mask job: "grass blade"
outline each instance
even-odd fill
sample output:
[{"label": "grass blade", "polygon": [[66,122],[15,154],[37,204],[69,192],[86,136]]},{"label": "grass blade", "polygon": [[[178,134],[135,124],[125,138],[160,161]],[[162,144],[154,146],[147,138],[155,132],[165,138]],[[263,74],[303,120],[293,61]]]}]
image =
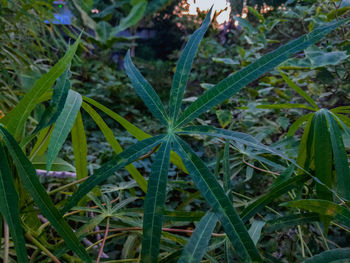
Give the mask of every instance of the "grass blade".
[{"label": "grass blade", "polygon": [[130,55],[130,51],[128,51],[125,57],[125,61],[124,66],[125,66],[126,72],[131,81],[133,86],[140,97],[153,115],[155,117],[163,124],[168,127],[168,117],[165,110],[163,105],[158,95],[154,90],[150,84],[145,79],[140,72],[135,66],[132,61]]},{"label": "grass blade", "polygon": [[29,262],[25,244],[26,244],[23,233],[23,229],[22,229],[19,211],[19,202],[17,193],[14,185],[14,181],[12,177],[6,154],[1,142],[0,143],[0,201],[0,212],[4,217],[9,227],[11,235],[13,239],[16,251],[17,257],[18,262]]},{"label": "grass blade", "polygon": [[87,172],[87,141],[82,118],[80,111],[78,111],[78,113],[71,131],[71,135],[72,141],[73,151],[75,162],[76,171],[77,177],[78,180],[87,177],[88,173]]},{"label": "grass blade", "polygon": [[52,67],[50,71],[37,80],[34,85],[30,90],[21,100],[15,108],[0,121],[5,124],[10,133],[13,134],[16,139],[19,139],[20,137],[26,121],[30,114],[32,110],[36,107],[38,98],[39,98],[47,91],[52,87],[56,79],[63,74],[67,67],[71,62],[73,58],[78,46],[80,42],[80,36],[72,46],[71,46],[65,55]]},{"label": "grass blade", "polygon": [[[115,137],[112,130],[110,129],[99,114],[92,108],[87,104],[83,102],[82,106],[84,110],[88,113],[98,126],[102,132],[108,142],[115,152],[117,154],[121,153],[123,150],[118,141]],[[125,167],[126,169],[144,192],[146,193],[147,189],[147,182],[144,178],[135,167],[131,164]]]},{"label": "grass blade", "polygon": [[343,263],[350,262],[350,249],[348,248],[337,248],[339,249],[334,249],[329,251],[325,251],[321,253],[303,261],[303,263],[333,263],[331,262],[338,263]]},{"label": "grass blade", "polygon": [[66,221],[62,217],[54,205],[37,177],[35,169],[26,157],[11,134],[7,130],[0,126],[0,132],[10,153],[18,171],[21,180],[23,185],[30,194],[43,215],[50,221],[52,225],[65,241],[68,247],[78,255],[82,259],[86,262],[90,262],[92,261]]},{"label": "grass blade", "polygon": [[224,79],[212,88],[208,90],[187,108],[177,121],[175,127],[180,127],[191,121],[214,106],[219,104],[233,95],[243,88],[245,86],[264,74],[268,72],[297,52],[301,51],[322,39],[326,34],[343,24],[349,20],[342,20],[342,21],[330,23],[327,25],[314,30],[310,33],[290,42],[283,46],[265,55],[253,63],[232,75]]},{"label": "grass blade", "polygon": [[313,106],[312,110],[315,111],[316,111],[319,109],[317,105],[313,99],[304,91],[298,86],[286,75],[282,72],[280,70],[280,74],[284,80],[288,85],[291,88],[295,91]]},{"label": "grass blade", "polygon": [[102,166],[80,186],[76,192],[72,196],[62,210],[62,214],[66,212],[74,206],[88,193],[95,187],[117,171],[141,157],[142,155],[146,154],[159,144],[163,142],[164,138],[164,135],[159,135],[139,142],[133,145],[126,149],[121,153],[111,160],[106,163]]},{"label": "grass blade", "polygon": [[248,233],[242,221],[236,212],[231,202],[214,176],[203,162],[193,151],[190,146],[178,137],[176,137],[175,150],[182,158],[195,184],[203,196],[211,206],[221,222],[231,242],[235,248],[240,258],[245,261],[248,262],[254,261],[261,262],[261,258],[259,253]]},{"label": "grass blade", "polygon": [[299,187],[303,185],[303,183],[310,179],[309,176],[303,175],[299,175],[301,176],[296,176],[270,189],[268,193],[260,197],[255,201],[243,210],[240,216],[241,217],[243,222],[247,221],[260,211],[267,205],[275,199],[280,196],[286,193],[290,190]]},{"label": "grass blade", "polygon": [[171,121],[174,122],[178,116],[182,102],[183,97],[187,84],[189,75],[192,67],[193,61],[198,49],[198,47],[203,37],[209,26],[212,9],[211,8],[202,24],[193,34],[186,45],[177,64],[175,73],[173,79],[172,86],[170,94],[169,113]]},{"label": "grass blade", "polygon": [[215,227],[218,220],[217,216],[211,212],[207,212],[205,216],[201,219],[196,228],[190,239],[183,249],[182,254],[178,262],[179,263],[200,263],[205,253],[208,246],[211,235]]},{"label": "grass blade", "polygon": [[62,146],[73,126],[77,115],[80,109],[82,101],[81,95],[74,91],[70,90],[66,101],[63,109],[57,120],[52,133],[50,140],[47,157],[47,164],[46,168],[48,172],[49,171],[53,162],[57,156]]},{"label": "grass blade", "polygon": [[141,261],[146,263],[149,262],[158,262],[159,250],[159,246],[162,230],[162,226],[166,196],[167,180],[170,161],[170,151],[172,142],[170,138],[167,138],[162,144],[155,157],[152,167],[151,173],[148,182],[148,186],[147,193],[144,205],[143,235],[142,240],[142,244]]},{"label": "grass blade", "polygon": [[344,145],[340,128],[337,122],[329,111],[324,112],[328,122],[330,136],[334,158],[334,164],[336,172],[336,189],[342,196],[348,200],[350,200],[350,192],[348,188],[350,184],[350,173],[349,164],[346,151]]}]

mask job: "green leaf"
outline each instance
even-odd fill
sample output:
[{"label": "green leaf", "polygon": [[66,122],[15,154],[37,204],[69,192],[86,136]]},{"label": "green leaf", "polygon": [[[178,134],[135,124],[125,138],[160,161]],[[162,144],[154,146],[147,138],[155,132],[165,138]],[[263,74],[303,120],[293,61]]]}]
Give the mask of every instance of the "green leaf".
[{"label": "green leaf", "polygon": [[282,72],[280,70],[280,74],[284,80],[288,85],[291,88],[295,91],[300,95],[314,107],[313,111],[317,111],[319,109],[317,105],[313,99],[304,91],[298,86],[286,75]]},{"label": "green leaf", "polygon": [[[87,97],[83,97],[83,100],[91,104],[101,110],[109,116],[115,120],[121,125],[133,136],[137,139],[139,140],[143,140],[152,137],[150,134],[148,134],[129,122],[124,118],[101,104],[92,99]],[[171,153],[171,162],[177,166],[180,169],[186,173],[188,173],[181,159],[176,153],[172,152]]]},{"label": "green leaf", "polygon": [[314,222],[320,221],[320,216],[316,213],[301,213],[299,214],[294,214],[281,217],[271,220],[267,221],[266,226],[263,230],[267,232],[272,232],[278,230],[295,227],[295,226]]},{"label": "green leaf", "polygon": [[126,149],[121,153],[103,165],[91,176],[83,183],[68,201],[62,210],[62,214],[66,212],[78,203],[80,199],[84,197],[88,193],[106,179],[120,169],[131,163],[139,158],[143,155],[148,153],[151,150],[158,145],[163,142],[165,135],[159,135],[148,139],[143,140],[133,145]]},{"label": "green leaf", "polygon": [[298,129],[304,122],[308,121],[313,117],[314,113],[309,113],[305,115],[304,115],[299,118],[290,126],[288,131],[287,134],[288,137],[293,136]]},{"label": "green leaf", "polygon": [[88,174],[87,169],[87,141],[82,118],[80,111],[79,111],[76,118],[73,126],[71,132],[71,136],[75,163],[77,178],[78,180],[87,177]]},{"label": "green leaf", "polygon": [[[123,150],[118,141],[115,137],[112,130],[110,129],[99,114],[92,108],[87,104],[83,102],[82,106],[85,111],[89,114],[98,126],[102,132],[108,142],[115,152],[117,154],[121,153]],[[135,167],[131,164],[126,166],[126,170],[130,173],[133,178],[144,192],[146,193],[147,189],[147,182],[144,178]]]},{"label": "green leaf", "polygon": [[78,256],[86,262],[91,262],[90,258],[66,221],[62,217],[54,205],[37,177],[35,169],[26,157],[11,134],[4,128],[0,125],[0,133],[2,136],[15,164],[24,187],[30,194],[43,215],[51,222],[51,224],[62,237],[69,248],[73,250]]},{"label": "green leaf", "polygon": [[315,46],[311,47],[306,50],[305,51],[306,58],[309,58],[311,62],[312,68],[316,68],[321,67],[332,65],[337,65],[341,63],[349,57],[349,56],[346,51],[340,51],[326,52]]},{"label": "green leaf", "polygon": [[303,183],[310,179],[310,177],[305,175],[299,175],[301,176],[296,176],[270,189],[268,193],[260,197],[243,210],[239,217],[241,217],[243,222],[247,221],[264,208],[270,203],[278,197],[286,193],[290,190],[299,187],[303,185]]},{"label": "green leaf", "polygon": [[[330,188],[333,188],[334,183],[332,171],[333,171],[333,158],[331,141],[326,118],[326,110],[322,109],[315,113],[314,120],[315,121],[314,128],[314,141],[315,139],[314,148],[315,174],[315,175],[319,180]],[[330,200],[334,199],[331,193],[322,185],[316,183],[316,191],[318,199]]]},{"label": "green leaf", "polygon": [[348,248],[336,248],[338,249],[334,249],[327,251],[325,251],[321,253],[303,261],[303,263],[333,263],[331,262],[338,263],[349,263],[350,261],[350,249]]},{"label": "green leaf", "polygon": [[182,158],[190,174],[192,179],[204,198],[206,199],[221,222],[224,229],[228,237],[235,248],[240,258],[246,262],[256,261],[261,262],[262,261],[259,253],[240,218],[236,212],[231,202],[214,176],[203,162],[184,141],[177,137],[176,136],[175,150]]},{"label": "green leaf", "polygon": [[29,116],[32,110],[36,107],[38,98],[39,98],[47,91],[52,87],[56,79],[63,74],[67,67],[71,62],[73,58],[78,46],[80,42],[80,36],[72,46],[71,46],[63,58],[60,59],[58,63],[53,66],[49,72],[45,74],[39,79],[35,83],[28,93],[24,96],[15,108],[0,121],[5,124],[10,133],[13,134],[16,139],[19,139],[21,135],[27,119]]},{"label": "green leaf", "polygon": [[[51,170],[54,171],[61,171],[76,172],[75,167],[70,164],[62,159],[57,157],[52,164]],[[46,155],[42,155],[40,156],[35,156],[31,161],[36,170],[37,169],[45,170],[47,161],[47,157]]]},{"label": "green leaf", "polygon": [[110,39],[112,30],[112,25],[105,21],[100,21],[100,22],[96,24],[96,32],[100,41],[104,44],[106,44],[109,39]]},{"label": "green leaf", "polygon": [[182,254],[177,263],[200,263],[207,249],[211,235],[215,227],[218,220],[217,216],[212,212],[207,212],[205,216],[201,219],[196,228],[190,239],[183,249]]},{"label": "green leaf", "polygon": [[16,251],[17,257],[18,262],[29,262],[27,253],[26,248],[26,244],[23,233],[23,229],[22,229],[19,211],[19,202],[17,193],[14,185],[14,181],[12,177],[6,154],[1,141],[0,144],[0,201],[0,212],[4,217],[9,227],[11,235],[13,239]]},{"label": "green leaf", "polygon": [[257,244],[261,236],[262,228],[265,226],[266,222],[262,221],[258,221],[254,220],[248,232],[252,239],[255,245]]},{"label": "green leaf", "polygon": [[80,109],[82,101],[81,95],[74,91],[70,90],[67,97],[64,107],[61,113],[57,119],[54,129],[51,136],[47,156],[47,163],[46,167],[47,171],[50,171],[51,166],[53,162],[57,156],[60,150],[68,135],[74,124],[77,115]]},{"label": "green leaf", "polygon": [[299,109],[307,109],[312,111],[316,110],[314,108],[307,106],[303,104],[266,104],[264,105],[257,105],[256,108],[261,109]]},{"label": "green leaf", "polygon": [[166,126],[168,125],[168,117],[166,113],[163,105],[159,97],[150,84],[147,82],[133,63],[130,56],[130,49],[125,56],[125,61],[124,65],[126,69],[126,72],[130,79],[137,93],[144,102],[150,111],[160,122]]},{"label": "green leaf", "polygon": [[350,192],[348,188],[350,184],[350,173],[349,164],[340,128],[332,113],[327,110],[325,113],[328,122],[331,142],[333,151],[334,159],[334,164],[336,172],[336,189],[342,196],[348,200],[350,200]]},{"label": "green leaf", "polygon": [[182,102],[183,97],[187,84],[189,75],[192,67],[193,61],[198,49],[198,47],[203,37],[209,26],[210,22],[211,13],[212,9],[211,8],[200,28],[195,31],[187,43],[185,47],[177,64],[175,73],[173,79],[170,95],[169,111],[170,119],[174,123],[179,113]]},{"label": "green leaf", "polygon": [[281,206],[294,207],[296,208],[309,210],[309,211],[318,213],[321,215],[329,216],[333,217],[333,220],[337,221],[342,224],[349,228],[350,228],[350,210],[346,208],[332,202],[331,201],[314,199],[309,199],[305,200],[299,200],[282,203]]},{"label": "green leaf", "polygon": [[34,132],[38,131],[46,127],[47,126],[51,125],[56,121],[63,109],[71,86],[69,79],[70,77],[69,66],[68,66],[64,73],[59,77],[54,88],[53,94],[51,99],[50,104],[46,109],[41,119]]},{"label": "green leaf", "polygon": [[240,90],[246,85],[250,83],[262,75],[268,72],[297,52],[298,52],[317,42],[321,39],[328,33],[349,20],[342,20],[342,21],[330,23],[327,25],[314,30],[310,33],[290,42],[287,44],[265,55],[253,63],[232,75],[222,80],[215,86],[205,92],[194,102],[189,106],[176,122],[176,127],[180,127],[191,121],[214,106],[219,104],[229,98]]},{"label": "green leaf", "polygon": [[160,147],[155,157],[152,167],[151,173],[148,182],[147,194],[145,199],[144,208],[143,233],[142,244],[141,261],[146,263],[149,262],[158,262],[159,250],[159,245],[161,237],[164,208],[166,197],[167,180],[170,161],[170,153],[172,141],[170,138],[166,138]]},{"label": "green leaf", "polygon": [[120,32],[138,23],[142,18],[146,10],[147,5],[147,1],[142,0],[137,3],[137,4],[133,6],[127,17],[121,19],[120,23],[112,32],[113,35],[115,35]]},{"label": "green leaf", "polygon": [[277,155],[287,160],[293,161],[276,150],[261,143],[256,139],[252,136],[244,133],[232,131],[230,130],[217,128],[212,126],[189,126],[176,131],[177,134],[198,134],[228,139],[253,147],[253,148],[263,150]]}]

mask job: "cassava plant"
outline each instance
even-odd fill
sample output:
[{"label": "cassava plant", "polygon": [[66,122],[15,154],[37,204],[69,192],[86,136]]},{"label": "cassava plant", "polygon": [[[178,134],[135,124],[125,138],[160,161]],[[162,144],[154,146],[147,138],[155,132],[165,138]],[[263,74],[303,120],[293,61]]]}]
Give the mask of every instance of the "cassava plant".
[{"label": "cassava plant", "polygon": [[[168,170],[171,161],[188,173],[201,194],[212,208],[200,221],[194,233],[178,257],[180,262],[199,262],[203,256],[216,223],[220,222],[229,240],[235,249],[236,257],[245,262],[257,262],[270,261],[257,248],[246,228],[245,223],[274,198],[306,182],[310,177],[305,175],[295,176],[272,187],[271,192],[251,204],[238,216],[231,200],[207,166],[180,136],[198,134],[222,138],[242,143],[269,153],[281,155],[275,150],[260,143],[252,136],[242,133],[209,126],[188,125],[198,116],[232,96],[260,76],[272,70],[295,53],[299,52],[320,40],[328,33],[346,22],[346,20],[329,23],[267,54],[248,66],[224,79],[203,94],[185,110],[181,109],[184,94],[194,58],[201,40],[210,25],[210,11],[201,26],[190,38],[178,62],[171,89],[168,113],[157,94],[134,65],[128,52],[125,59],[126,71],[136,91],[153,115],[165,127],[165,132],[154,136],[146,134],[122,118],[91,99],[82,97],[79,93],[70,90],[69,77],[69,65],[79,44],[79,40],[74,44],[63,58],[46,74],[36,81],[33,87],[22,99],[14,110],[1,119],[0,133],[1,137],[0,152],[1,158],[0,195],[4,202],[0,202],[0,211],[8,224],[15,245],[18,262],[29,262],[23,235],[23,225],[28,228],[28,220],[24,225],[21,221],[22,206],[29,205],[34,210],[33,202],[26,200],[30,195],[42,215],[46,217],[66,243],[56,246],[55,254],[47,253],[54,261],[69,249],[85,262],[92,261],[80,241],[79,233],[75,233],[62,216],[72,208],[95,187],[122,168],[126,167],[132,176],[146,194],[143,216],[141,262],[158,262],[166,195]],[[47,168],[49,170],[70,131],[71,131],[78,176],[85,181],[59,211],[60,205],[54,205],[50,197],[39,181],[30,159],[48,147]],[[93,175],[86,177],[86,140],[80,110],[81,106],[96,122],[118,155],[98,169]],[[89,104],[99,108],[115,119],[140,141],[123,151],[106,124]],[[157,151],[148,183],[137,171],[131,163],[153,151]],[[51,98],[50,105],[36,129],[30,133],[26,133],[26,123],[31,113],[37,105]],[[36,145],[28,158],[23,150],[33,138],[38,138]],[[29,240],[42,234],[29,231]],[[56,81],[54,91],[49,91]],[[104,218],[111,216],[108,210]],[[34,222],[37,214],[32,214]]]}]

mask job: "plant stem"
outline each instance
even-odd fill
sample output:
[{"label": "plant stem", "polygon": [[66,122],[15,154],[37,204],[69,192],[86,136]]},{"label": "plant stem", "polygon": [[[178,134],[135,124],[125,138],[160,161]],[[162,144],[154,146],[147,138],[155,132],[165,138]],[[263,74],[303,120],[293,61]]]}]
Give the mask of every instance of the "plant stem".
[{"label": "plant stem", "polygon": [[8,225],[4,219],[4,252],[3,263],[9,263],[9,229]]},{"label": "plant stem", "polygon": [[110,217],[107,217],[106,227],[104,236],[98,255],[96,262],[97,263],[101,262],[100,261],[100,259],[103,253],[103,249],[108,235],[110,223]]},{"label": "plant stem", "polygon": [[57,263],[61,263],[48,249],[37,240],[29,233],[26,233],[25,235],[27,239],[31,241],[34,244],[48,256],[52,259],[53,262]]}]

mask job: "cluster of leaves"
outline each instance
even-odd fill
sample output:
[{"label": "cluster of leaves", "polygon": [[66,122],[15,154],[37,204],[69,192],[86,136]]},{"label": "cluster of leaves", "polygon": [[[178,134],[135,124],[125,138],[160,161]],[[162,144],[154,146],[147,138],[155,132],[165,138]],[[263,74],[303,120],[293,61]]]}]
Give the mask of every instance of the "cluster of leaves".
[{"label": "cluster of leaves", "polygon": [[[285,247],[286,238],[279,238],[270,233],[286,228],[297,229],[297,233],[290,232],[291,247],[294,240],[299,239],[301,255],[287,255],[285,259],[296,262],[306,257],[305,249],[310,256],[320,253],[322,249],[310,250],[308,243],[314,242],[329,250],[310,258],[305,262],[329,262],[349,259],[349,248],[336,248],[325,235],[331,224],[350,228],[348,202],[350,192],[346,189],[350,176],[346,148],[342,135],[349,137],[349,106],[338,106],[329,110],[322,108],[286,74],[286,70],[298,70],[288,60],[291,56],[304,50],[309,63],[322,60],[309,55],[308,49],[338,27],[347,23],[349,19],[324,21],[310,32],[284,45],[265,55],[251,54],[252,58],[242,62],[242,69],[211,86],[188,107],[184,108],[182,102],[196,52],[210,22],[210,12],[200,28],[194,32],[183,51],[177,64],[171,88],[169,107],[164,106],[159,96],[134,65],[128,52],[125,58],[125,69],[136,92],[162,127],[155,136],[148,134],[102,104],[71,89],[71,83],[70,64],[79,45],[80,38],[69,49],[66,54],[50,71],[39,78],[11,112],[0,120],[0,192],[1,198],[0,211],[11,233],[17,262],[28,262],[28,254],[31,261],[40,262],[49,256],[53,260],[92,262],[92,257],[108,257],[114,253],[104,254],[105,242],[117,249],[114,257],[133,261],[139,253],[142,262],[200,262],[204,257],[210,261],[276,262],[282,257],[275,252]],[[197,117],[226,102],[243,88],[277,67],[281,69],[278,73],[291,89],[310,104],[279,103],[256,106],[256,110],[290,109],[294,108],[313,111],[297,119],[287,132],[290,138],[305,121],[306,125],[297,154],[289,154],[283,141],[268,147],[261,143],[263,136],[253,137],[245,133],[232,131],[233,124],[217,113],[220,124],[229,130],[206,125],[204,120]],[[89,176],[87,161],[88,146],[84,126],[87,114],[95,122],[116,155]],[[259,169],[261,178],[267,174],[280,175],[254,201],[248,196],[235,192],[236,177],[246,164],[246,176],[243,185],[252,178],[255,169]],[[47,192],[36,175],[35,167],[42,160],[46,170],[71,169],[76,172],[77,181]],[[211,141],[209,145],[224,145],[215,162],[204,162],[187,142],[183,141],[183,136],[194,138],[205,136],[218,138],[219,143]],[[109,116],[139,141],[123,150],[103,116]],[[57,157],[70,132],[75,163],[73,170]],[[92,190],[124,167],[133,179]],[[34,129],[26,125],[33,111],[40,112],[39,105],[48,101],[47,108],[37,116],[33,116],[37,121]],[[308,241],[302,225],[313,223],[318,230],[310,228],[316,237]],[[154,153],[148,182],[141,173],[148,171],[143,161]],[[9,249],[8,234],[5,230],[3,261],[8,262]],[[274,201],[280,202],[289,200],[279,212],[267,206]],[[181,180],[170,175],[175,169],[171,164],[177,165]],[[166,204],[166,200],[180,194],[180,201]],[[185,227],[199,220],[194,231],[186,231]],[[59,194],[64,196],[55,205],[50,197]],[[170,233],[176,231],[182,233],[193,232],[190,238]],[[95,244],[88,240],[89,235],[97,235]],[[56,230],[58,234],[49,234],[49,224]],[[102,244],[96,256],[93,250],[97,244]],[[66,200],[67,189],[73,190],[72,196]],[[267,239],[273,239],[278,248],[273,248]],[[272,24],[263,22],[262,31]],[[262,165],[263,169],[253,165],[252,160]],[[46,222],[42,224],[38,219],[39,214]],[[264,34],[257,32],[258,38],[265,38]],[[78,189],[73,188],[77,183],[82,183]],[[267,208],[277,215],[266,213]],[[121,233],[109,235],[113,230]],[[74,257],[69,251],[74,252],[79,258]],[[89,199],[93,206],[86,206]],[[227,59],[215,60],[226,63]],[[283,197],[288,192],[290,199]],[[330,57],[324,52],[320,56]],[[339,66],[331,63],[327,67]],[[81,242],[89,246],[86,250]]]}]

